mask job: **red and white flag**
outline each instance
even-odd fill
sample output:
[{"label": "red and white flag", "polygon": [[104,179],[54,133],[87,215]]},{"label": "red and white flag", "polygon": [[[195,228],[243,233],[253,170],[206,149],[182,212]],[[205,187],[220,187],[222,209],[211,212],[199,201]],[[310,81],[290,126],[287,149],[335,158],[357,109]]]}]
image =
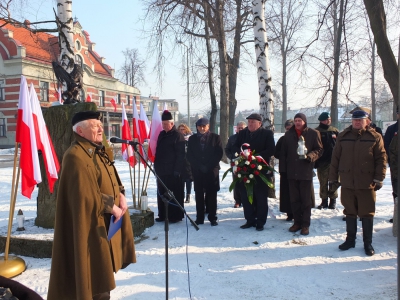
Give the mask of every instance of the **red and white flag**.
[{"label": "red and white flag", "polygon": [[48,183],[50,192],[53,193],[54,188],[54,184],[58,178],[58,174],[60,167],[54,148],[47,129],[39,102],[36,92],[32,83],[31,83],[29,92],[30,94],[30,102],[32,106],[33,119],[36,139],[37,149],[41,151],[43,159],[45,166]]},{"label": "red and white flag", "polygon": [[60,104],[63,104],[62,99],[62,95],[61,90],[62,89],[58,88],[58,93],[57,91],[58,96],[58,100]]},{"label": "red and white flag", "polygon": [[149,143],[148,157],[151,162],[154,162],[156,154],[156,149],[158,137],[160,133],[163,129],[162,128],[162,121],[161,116],[158,110],[158,101],[154,101],[154,105],[153,109],[152,120],[150,128]]},{"label": "red and white flag", "polygon": [[110,101],[114,108],[114,112],[116,112],[117,107],[116,102],[114,98],[113,97]]},{"label": "red and white flag", "polygon": [[92,102],[92,100],[91,93],[88,93],[86,100],[86,102]]},{"label": "red and white flag", "polygon": [[[145,141],[149,138],[150,124],[148,120],[147,116],[141,103],[140,106],[140,115],[138,123],[139,131],[139,142],[143,145]],[[141,146],[140,148],[141,154],[142,154],[145,160],[148,160],[147,155],[143,150]],[[143,166],[146,166],[145,162],[141,162],[145,165]]]},{"label": "red and white flag", "polygon": [[133,128],[133,138],[139,140],[139,135],[140,135],[138,123],[139,119],[138,111],[137,110],[136,101],[133,101],[132,108],[133,106],[133,120],[132,124]]},{"label": "red and white flag", "polygon": [[38,156],[38,151],[36,141],[33,117],[27,82],[25,77],[21,75],[20,93],[19,95],[18,112],[16,132],[16,143],[20,143],[21,150],[20,151],[21,184],[22,195],[30,199],[34,188],[38,184],[42,181]]},{"label": "red and white flag", "polygon": [[[122,103],[122,136],[121,138],[125,140],[131,140],[130,126],[127,117],[125,109],[124,103]],[[122,146],[122,155],[124,160],[129,162],[129,163],[133,168],[136,163],[136,160],[134,154],[134,152],[131,145],[130,145],[123,143]]]}]

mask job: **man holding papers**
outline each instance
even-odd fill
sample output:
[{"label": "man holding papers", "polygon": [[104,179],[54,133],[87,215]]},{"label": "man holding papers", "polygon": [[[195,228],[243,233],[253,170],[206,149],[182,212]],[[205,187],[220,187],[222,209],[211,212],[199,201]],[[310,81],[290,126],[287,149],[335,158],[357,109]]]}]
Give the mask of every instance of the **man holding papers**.
[{"label": "man holding papers", "polygon": [[[103,130],[100,113],[92,111],[77,112],[72,119],[72,123],[75,140],[64,154],[58,190],[52,261],[48,295],[48,300],[77,299],[87,300],[92,299],[98,300],[110,299],[110,291],[115,288],[114,273],[132,263],[136,262],[133,233],[123,187],[114,165],[107,154],[102,144]],[[116,223],[122,219],[120,228],[108,239],[108,232],[112,215]]]}]

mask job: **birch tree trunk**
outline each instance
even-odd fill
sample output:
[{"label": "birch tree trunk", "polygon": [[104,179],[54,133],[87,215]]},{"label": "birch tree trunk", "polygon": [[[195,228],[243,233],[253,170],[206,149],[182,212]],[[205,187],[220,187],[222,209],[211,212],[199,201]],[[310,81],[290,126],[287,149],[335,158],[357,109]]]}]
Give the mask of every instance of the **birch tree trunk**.
[{"label": "birch tree trunk", "polygon": [[255,0],[253,3],[253,13],[254,19],[253,23],[256,58],[257,71],[259,87],[260,107],[260,113],[263,118],[263,126],[273,131],[274,127],[273,94],[272,93],[270,68],[268,51],[269,49],[266,31],[265,16],[265,4],[264,0]]}]

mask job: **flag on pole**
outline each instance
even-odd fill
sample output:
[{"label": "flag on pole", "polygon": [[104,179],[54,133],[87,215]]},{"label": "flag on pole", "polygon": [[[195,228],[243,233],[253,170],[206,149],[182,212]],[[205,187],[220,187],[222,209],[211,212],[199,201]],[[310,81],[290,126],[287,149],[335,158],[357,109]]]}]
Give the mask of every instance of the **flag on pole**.
[{"label": "flag on pole", "polygon": [[54,190],[54,184],[58,178],[58,173],[60,168],[58,160],[51,140],[44,120],[42,112],[36,92],[32,83],[31,83],[29,92],[30,94],[30,102],[32,106],[33,119],[36,139],[37,149],[41,151],[43,159],[45,166],[49,189],[52,194]]},{"label": "flag on pole", "polygon": [[18,112],[16,132],[16,143],[20,143],[20,157],[21,179],[21,185],[22,195],[30,199],[35,186],[42,181],[38,156],[38,151],[36,141],[33,118],[27,82],[25,77],[21,75],[20,93],[19,95]]},{"label": "flag on pole", "polygon": [[88,93],[86,100],[86,102],[92,102],[92,100],[91,93]]},{"label": "flag on pole", "polygon": [[[125,140],[131,140],[130,126],[127,117],[125,109],[124,103],[122,103],[122,136],[121,138]],[[134,152],[131,145],[128,145],[124,143],[122,145],[122,155],[124,160],[129,162],[129,163],[133,168],[136,163],[136,160],[134,154]]]},{"label": "flag on pole", "polygon": [[133,101],[132,108],[133,106],[133,120],[132,124],[133,128],[133,138],[139,140],[139,130],[138,123],[139,117],[136,104],[136,101]]},{"label": "flag on pole", "polygon": [[117,107],[116,102],[114,98],[113,97],[110,101],[114,108],[114,112],[116,112]]},{"label": "flag on pole", "polygon": [[[142,105],[141,103],[140,105],[140,115],[138,123],[139,131],[139,141],[143,146],[144,141],[149,138],[150,125],[146,114]],[[140,147],[140,149],[141,153],[145,160],[147,160],[147,154],[143,151],[143,147]],[[146,166],[145,162],[141,162],[144,164],[145,168]]]},{"label": "flag on pole", "polygon": [[152,118],[151,127],[150,125],[149,146],[148,155],[150,162],[154,162],[156,154],[156,149],[158,137],[160,133],[163,129],[162,128],[162,120],[160,114],[158,110],[158,102],[157,99],[154,103]]}]

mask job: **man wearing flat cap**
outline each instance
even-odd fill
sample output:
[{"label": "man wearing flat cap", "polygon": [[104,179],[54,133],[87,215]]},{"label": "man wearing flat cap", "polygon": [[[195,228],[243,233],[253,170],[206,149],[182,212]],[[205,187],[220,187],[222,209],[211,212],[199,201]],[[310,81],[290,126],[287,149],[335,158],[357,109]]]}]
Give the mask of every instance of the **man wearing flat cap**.
[{"label": "man wearing flat cap", "polygon": [[[234,152],[240,153],[242,145],[246,143],[250,145],[249,147],[256,155],[260,155],[268,163],[275,150],[275,144],[273,136],[273,132],[262,127],[262,119],[261,115],[257,113],[253,113],[246,118],[248,121],[248,126],[239,132],[234,147]],[[253,194],[254,196],[253,203],[250,203],[247,194],[246,189],[243,182],[237,182],[239,189],[246,222],[240,228],[245,229],[255,227],[257,231],[262,231],[267,220],[268,212],[268,193],[269,187],[262,181],[260,177],[256,177],[257,182],[253,187]],[[269,176],[267,173],[263,175]]]},{"label": "man wearing flat cap", "polygon": [[187,151],[187,158],[191,165],[194,185],[196,208],[196,225],[204,224],[205,214],[205,207],[207,207],[208,217],[211,226],[217,226],[217,193],[220,189],[219,171],[220,167],[219,163],[223,155],[222,143],[219,135],[209,131],[209,120],[206,118],[200,118],[196,123],[197,133],[189,137]]},{"label": "man wearing flat cap", "polygon": [[[333,149],[336,143],[336,139],[339,133],[338,129],[332,126],[331,125],[331,118],[329,112],[324,112],[320,114],[318,119],[320,122],[319,126],[315,129],[320,133],[321,139],[323,146],[323,152],[321,157],[316,161],[314,166],[317,170],[318,179],[320,184],[320,190],[319,194],[322,201],[318,208],[319,209],[327,208],[332,209],[336,209],[336,200],[338,196],[337,190],[333,191],[328,191],[328,184],[329,168]],[[328,206],[328,198],[330,199]]]},{"label": "man wearing flat cap", "polygon": [[[158,137],[156,149],[156,155],[154,163],[154,167],[157,174],[169,190],[172,191],[176,199],[183,208],[184,204],[184,185],[181,179],[181,172],[183,167],[185,155],[185,140],[183,135],[176,128],[172,115],[168,110],[164,110],[162,114],[162,125],[163,131],[161,131]],[[157,182],[157,186],[158,190],[157,194],[158,214],[158,218],[154,219],[158,222],[164,222],[166,217],[165,204],[162,198],[166,191],[160,182]],[[169,199],[168,212],[168,218],[170,223],[176,223],[183,220],[183,211],[176,205],[172,199]]]},{"label": "man wearing flat cap", "polygon": [[[294,118],[294,125],[285,133],[285,137],[282,146],[280,164],[280,169],[284,172],[286,172],[289,183],[289,188],[291,204],[294,219],[294,223],[289,229],[290,232],[296,232],[301,230],[300,235],[308,235],[311,220],[312,196],[311,197],[314,162],[322,155],[322,144],[319,132],[307,126],[307,117],[302,113],[297,113]],[[305,154],[300,153],[300,148],[305,146]]]},{"label": "man wearing flat cap", "polygon": [[367,112],[361,110],[353,111],[352,118],[352,125],[339,134],[333,153],[331,163],[329,174],[329,186],[333,186],[340,179],[341,187],[341,201],[344,207],[343,213],[346,215],[346,226],[347,236],[345,242],[338,247],[342,250],[347,250],[355,247],[355,243],[357,231],[357,216],[362,219],[364,250],[367,255],[372,256],[375,252],[372,246],[373,219],[375,212],[376,191],[382,187],[386,171],[386,155],[382,136],[374,130],[369,127],[371,121]]},{"label": "man wearing flat cap", "polygon": [[[50,278],[47,299],[51,300],[68,299],[110,299],[110,291],[115,288],[114,273],[136,261],[132,227],[122,184],[114,165],[102,144],[103,138],[103,128],[100,113],[92,111],[83,111],[75,114],[72,119],[72,123],[75,140],[66,151],[63,157],[57,196],[54,237]],[[110,222],[112,216],[118,221],[122,219],[121,227],[109,240],[107,236]]]}]

